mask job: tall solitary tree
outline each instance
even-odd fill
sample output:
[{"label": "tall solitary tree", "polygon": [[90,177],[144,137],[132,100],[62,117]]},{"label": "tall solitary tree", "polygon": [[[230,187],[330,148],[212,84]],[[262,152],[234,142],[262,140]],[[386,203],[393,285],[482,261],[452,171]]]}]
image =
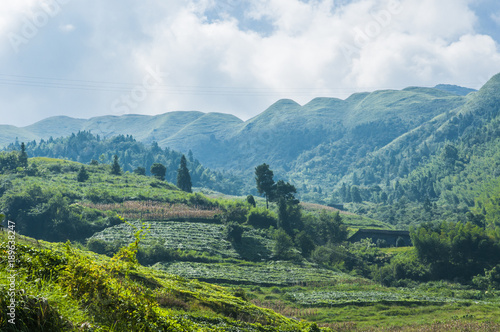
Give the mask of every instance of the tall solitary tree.
[{"label": "tall solitary tree", "polygon": [[272,194],[274,190],[274,185],[275,183],[273,178],[274,174],[272,170],[270,170],[269,165],[265,164],[260,165],[255,168],[255,177],[257,188],[260,195],[264,194],[266,201],[266,207],[269,208],[269,201],[272,197]]},{"label": "tall solitary tree", "polygon": [[88,180],[89,179],[89,175],[84,166],[82,165],[79,172],[77,176],[77,181],[80,182],[84,182]]},{"label": "tall solitary tree", "polygon": [[26,152],[26,149],[25,144],[23,141],[21,144],[21,151],[19,157],[19,162],[21,166],[22,167],[26,168],[28,165],[28,156]]},{"label": "tall solitary tree", "polygon": [[191,193],[192,191],[192,186],[191,179],[188,168],[187,167],[187,163],[186,156],[182,155],[179,167],[177,173],[177,186],[183,191]]},{"label": "tall solitary tree", "polygon": [[114,155],[114,158],[112,166],[111,173],[113,175],[121,175],[121,168],[118,162],[118,156],[116,155]]},{"label": "tall solitary tree", "polygon": [[164,180],[165,180],[166,171],[166,167],[162,164],[158,163],[154,163],[151,167],[151,169],[150,170],[152,175],[156,178],[163,181]]}]

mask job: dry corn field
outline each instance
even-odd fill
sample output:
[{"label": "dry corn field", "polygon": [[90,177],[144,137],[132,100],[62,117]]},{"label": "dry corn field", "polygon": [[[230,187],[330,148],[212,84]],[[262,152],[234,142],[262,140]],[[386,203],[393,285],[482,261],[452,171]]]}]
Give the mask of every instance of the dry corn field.
[{"label": "dry corn field", "polygon": [[201,219],[212,219],[217,215],[223,212],[217,208],[209,208],[196,206],[192,207],[185,204],[174,204],[151,201],[126,201],[122,203],[103,204],[83,203],[84,206],[104,211],[114,211],[123,217],[128,220],[137,220],[137,219],[158,221],[176,219],[192,218]]}]

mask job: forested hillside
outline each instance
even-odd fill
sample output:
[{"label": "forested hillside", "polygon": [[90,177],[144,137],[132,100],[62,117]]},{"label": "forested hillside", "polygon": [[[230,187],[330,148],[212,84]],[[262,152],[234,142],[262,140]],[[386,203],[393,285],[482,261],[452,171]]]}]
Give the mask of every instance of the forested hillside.
[{"label": "forested hillside", "polygon": [[[87,120],[64,118],[50,118],[19,131],[20,138],[29,130],[30,143],[26,145],[31,155],[58,157],[87,162],[92,158],[109,162],[113,154],[117,153],[126,170],[144,166],[148,172],[151,163],[158,162],[167,165],[167,178],[172,182],[179,156],[174,150],[187,154],[191,151],[198,161],[188,157],[196,186],[203,186],[227,193],[255,194],[253,175],[254,168],[263,162],[271,165],[278,178],[287,179],[297,187],[302,200],[326,204],[337,203],[355,203],[349,208],[404,228],[412,221],[419,223],[429,220],[429,215],[439,219],[462,220],[475,204],[474,200],[498,175],[498,97],[500,89],[498,74],[479,91],[448,85],[440,85],[433,88],[410,87],[400,91],[388,90],[354,94],[345,100],[330,98],[317,98],[302,106],[291,100],[280,100],[256,117],[244,122],[230,115],[194,112],[174,112],[156,116],[127,115],[120,117],[103,117]],[[68,136],[83,129],[99,135],[102,143],[92,142],[85,146],[77,142],[88,139],[82,134],[61,140],[47,138],[42,142],[30,139],[39,135]],[[130,133],[149,148],[131,148],[139,143],[125,143]],[[107,138],[122,145],[118,150],[111,144],[104,145]],[[12,128],[6,128],[7,137]],[[355,205],[367,201],[368,205]]]},{"label": "forested hillside", "polygon": [[[93,163],[98,164],[111,164],[115,155],[117,155],[124,172],[135,172],[140,174],[151,175],[151,167],[155,164],[161,164],[166,167],[165,179],[172,183],[176,183],[177,171],[183,154],[168,148],[162,149],[156,142],[148,146],[138,141],[131,135],[120,135],[106,139],[101,139],[100,135],[94,135],[90,132],[81,131],[72,134],[68,137],[26,142],[25,149],[28,156],[67,159],[87,164]],[[219,171],[213,171],[201,165],[199,161],[193,157],[192,151],[187,153],[187,161],[192,183],[197,187],[202,187],[224,192],[228,194],[239,193],[243,181],[227,172]],[[21,150],[21,144],[17,141],[8,146],[6,150],[15,151]]]},{"label": "forested hillside", "polygon": [[[6,146],[16,139],[27,142],[35,139],[68,136],[79,131],[88,130],[102,138],[133,134],[136,139],[148,145],[156,141],[159,146],[187,153],[190,149],[203,165],[212,168],[252,173],[254,167],[264,162],[271,163],[279,174],[299,174],[303,176],[307,191],[320,184],[312,175],[327,171],[328,179],[334,182],[347,172],[351,164],[371,152],[386,145],[398,137],[439,115],[461,106],[467,101],[466,97],[436,89],[424,88],[409,88],[401,91],[389,90],[355,94],[345,100],[330,98],[317,98],[302,106],[290,100],[280,100],[259,115],[245,122],[230,115],[213,113],[205,114],[198,112],[174,112],[156,116],[126,115],[119,117],[102,117],[85,120],[62,117],[50,118],[19,130],[14,134],[12,128],[4,128],[5,135],[0,143]],[[324,164],[323,159],[330,161]]]},{"label": "forested hillside", "polygon": [[[0,303],[5,306],[14,297],[16,316],[25,330],[52,329],[107,331],[111,329],[138,331],[174,330],[263,331],[312,331],[363,330],[382,331],[393,328],[410,331],[432,328],[443,332],[466,328],[498,330],[499,296],[499,258],[498,195],[478,198],[477,212],[468,223],[434,222],[411,228],[412,247],[402,238],[398,238],[391,249],[384,239],[353,241],[349,236],[361,227],[390,232],[391,225],[319,205],[300,203],[295,195],[300,191],[288,182],[277,180],[267,164],[259,165],[254,173],[257,190],[265,195],[266,200],[253,197],[213,198],[200,193],[190,193],[158,177],[124,171],[116,158],[109,164],[92,162],[88,165],[66,160],[46,158],[31,158],[21,144],[21,151],[0,152],[0,218],[5,229],[0,235],[0,277],[8,278],[8,257],[15,257],[17,292],[9,293],[6,287],[0,288]],[[14,330],[5,311],[0,317],[0,328]],[[222,285],[226,288],[206,284],[199,281]],[[484,220],[479,217],[483,210],[487,216]],[[42,239],[66,243],[46,243]],[[487,227],[476,224],[487,220]],[[305,319],[316,324],[289,318]],[[131,138],[121,138],[132,144]]]}]

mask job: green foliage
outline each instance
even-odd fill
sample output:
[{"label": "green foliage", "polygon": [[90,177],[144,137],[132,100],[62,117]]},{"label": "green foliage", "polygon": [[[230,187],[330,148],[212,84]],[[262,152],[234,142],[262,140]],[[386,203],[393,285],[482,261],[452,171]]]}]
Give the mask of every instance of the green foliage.
[{"label": "green foliage", "polygon": [[500,180],[497,179],[489,184],[475,201],[475,213],[469,215],[469,219],[474,223],[487,229],[494,234],[497,239],[500,239]]},{"label": "green foliage", "polygon": [[89,220],[87,217],[93,218],[93,211],[78,205],[71,204],[71,200],[66,193],[58,190],[43,189],[37,185],[26,187],[16,188],[16,191],[9,192],[3,195],[1,199],[1,204],[4,210],[11,220],[15,221],[18,226],[18,230],[20,233],[44,239],[64,241],[67,239],[81,239],[89,236],[98,229],[101,229],[106,226],[99,221]]},{"label": "green foliage", "polygon": [[479,275],[475,276],[472,280],[475,285],[480,289],[486,290],[493,289],[500,290],[500,264],[489,270],[485,269],[484,271],[484,275]]},{"label": "green foliage", "polygon": [[8,153],[4,152],[0,152],[0,173],[15,173],[18,167],[22,167],[22,163],[19,159],[20,157],[18,152],[13,151]]},{"label": "green foliage", "polygon": [[26,152],[26,147],[23,141],[21,144],[21,149],[18,159],[19,157],[19,165],[24,168],[28,167],[28,156]]},{"label": "green foliage", "polygon": [[272,195],[275,183],[273,178],[274,174],[272,170],[270,170],[269,165],[265,164],[258,165],[255,169],[255,178],[257,189],[260,194],[265,196],[266,200],[266,206],[268,209],[268,203]]},{"label": "green foliage", "polygon": [[374,270],[373,278],[382,284],[388,286],[397,286],[404,285],[405,280],[411,280],[423,282],[429,281],[431,277],[431,273],[430,266],[421,262],[418,257],[416,251],[412,251],[408,253],[399,254],[392,258],[389,264]]},{"label": "green foliage", "polygon": [[[155,163],[161,163],[167,167],[165,178],[169,183],[176,183],[177,170],[182,154],[167,148],[163,149],[156,144],[149,146],[137,141],[130,135],[117,135],[111,132],[106,139],[101,139],[99,135],[95,136],[86,130],[74,134],[68,133],[59,135],[65,137],[37,142],[33,141],[26,144],[26,152],[33,157],[43,157],[67,159],[95,166],[99,165],[98,159],[103,164],[113,164],[113,156],[117,155],[120,161],[123,172],[132,172],[140,169],[139,175],[149,175],[150,168]],[[242,183],[240,179],[229,173],[214,172],[200,164],[196,159],[187,160],[193,186],[209,188],[228,193],[238,193]],[[17,170],[20,145],[14,143],[9,146],[7,150],[17,150],[9,153],[0,153],[0,174],[4,165],[3,155],[8,156],[5,165],[11,173]]]},{"label": "green foliage", "polygon": [[309,257],[311,253],[315,248],[315,244],[311,236],[304,231],[300,231],[295,237],[295,242],[297,246],[301,251],[303,256],[305,257]]},{"label": "green foliage", "polygon": [[310,214],[304,218],[304,228],[308,235],[309,233],[317,245],[324,245],[328,243],[341,243],[347,239],[348,231],[346,226],[343,222],[343,220],[338,211],[334,213],[329,213],[324,210],[322,210],[318,216]]},{"label": "green foliage", "polygon": [[138,168],[134,169],[133,173],[138,175],[142,175],[144,176],[146,175],[146,171],[145,167],[136,167]]},{"label": "green foliage", "polygon": [[242,242],[242,237],[244,230],[244,228],[242,227],[237,223],[232,222],[227,224],[224,233],[227,240],[234,243],[239,244]]},{"label": "green foliage", "polygon": [[499,263],[499,259],[497,253],[500,248],[499,243],[486,234],[485,230],[470,223],[454,223],[444,222],[436,225],[425,224],[411,232],[412,241],[422,262],[430,265],[432,278],[437,279],[443,279],[464,278],[468,280],[482,271],[486,268],[491,268]]},{"label": "green foliage", "polygon": [[79,172],[78,171],[77,180],[79,182],[84,182],[88,180],[89,179],[89,175],[84,166],[82,165]]},{"label": "green foliage", "polygon": [[119,249],[117,253],[112,256],[112,262],[120,261],[124,263],[123,265],[119,266],[117,265],[119,270],[120,269],[127,277],[132,267],[139,265],[137,257],[137,253],[139,249],[139,245],[142,240],[146,237],[149,230],[150,225],[142,223],[139,228],[132,224],[127,224],[134,229],[134,241],[127,245]]},{"label": "green foliage", "polygon": [[182,155],[177,173],[177,186],[182,190],[186,192],[192,192],[192,184],[190,175],[189,171],[187,167],[187,161],[184,155]]},{"label": "green foliage", "polygon": [[109,174],[116,175],[121,175],[122,172],[121,169],[120,165],[118,161],[118,156],[114,154],[113,161],[111,168],[111,173]]},{"label": "green foliage", "polygon": [[273,237],[275,241],[275,244],[273,248],[273,254],[277,259],[281,259],[285,260],[290,259],[292,254],[293,242],[291,237],[282,229],[278,229],[274,231]]},{"label": "green foliage", "polygon": [[247,218],[247,224],[257,228],[267,228],[271,227],[277,228],[277,219],[273,213],[267,209],[261,208],[257,208],[253,207],[248,213]]},{"label": "green foliage", "polygon": [[232,204],[228,204],[225,208],[225,211],[222,216],[222,220],[224,223],[233,222],[239,223],[243,223],[247,220],[248,206],[245,204],[241,202],[236,202]]},{"label": "green foliage", "polygon": [[248,195],[246,199],[248,204],[249,204],[255,208],[256,207],[256,203],[255,199],[253,195]]},{"label": "green foliage", "polygon": [[[166,171],[166,167],[163,165],[159,163],[154,163],[151,167],[151,174],[156,178],[161,181],[165,180]],[[145,171],[144,169],[144,174],[138,174],[141,175],[145,175]]]},{"label": "green foliage", "polygon": [[273,184],[271,195],[271,201],[275,201],[276,202],[280,200],[288,201],[296,203],[298,203],[295,198],[294,194],[298,193],[297,192],[295,187],[289,183],[285,183],[283,180],[279,180],[274,186]]},{"label": "green foliage", "polygon": [[[165,274],[156,270],[143,268],[137,265],[131,266],[120,259],[115,260],[82,252],[68,244],[52,244],[41,242],[36,246],[22,239],[18,244],[16,254],[18,256],[16,286],[24,291],[15,291],[16,307],[16,329],[7,323],[7,317],[5,309],[0,317],[0,329],[8,331],[12,330],[33,331],[74,331],[78,330],[111,331],[232,331],[236,330],[255,331],[300,331],[309,329],[310,323],[301,323],[288,319],[269,310],[259,308],[240,297],[234,296],[231,291],[218,287]],[[3,286],[0,290],[0,304],[6,308],[12,297]],[[0,274],[2,278],[8,276],[5,272],[6,260],[0,260]],[[3,253],[6,249],[5,237],[0,244]],[[240,291],[236,295],[245,294]]]},{"label": "green foliage", "polygon": [[286,200],[282,198],[277,202],[278,210],[278,221],[277,225],[279,229],[283,229],[287,234],[292,235],[296,229],[297,230],[300,231],[303,227],[301,206],[295,201],[291,200]]}]

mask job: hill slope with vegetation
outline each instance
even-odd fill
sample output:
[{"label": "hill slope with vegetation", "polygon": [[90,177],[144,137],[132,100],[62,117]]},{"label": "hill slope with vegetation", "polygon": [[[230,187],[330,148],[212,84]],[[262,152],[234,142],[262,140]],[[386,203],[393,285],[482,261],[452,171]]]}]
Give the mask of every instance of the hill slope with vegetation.
[{"label": "hill slope with vegetation", "polygon": [[[173,112],[155,116],[129,115],[118,117],[107,116],[85,120],[62,117],[50,118],[19,130],[16,134],[3,138],[0,144],[5,146],[13,142],[17,137],[19,141],[28,141],[69,136],[80,131],[89,131],[104,138],[133,134],[136,139],[148,145],[156,141],[159,146],[187,153],[190,149],[202,164],[213,169],[238,171],[248,177],[256,166],[265,162],[271,164],[281,177],[292,179],[296,185],[301,187],[301,193],[312,193],[320,187],[324,190],[331,191],[336,183],[345,176],[354,163],[437,116],[445,114],[464,105],[469,98],[454,93],[432,88],[408,88],[400,91],[388,90],[355,94],[345,100],[330,98],[317,98],[302,106],[291,100],[280,100],[259,115],[245,122],[227,114],[191,112]],[[318,179],[326,175],[327,182]]]},{"label": "hill slope with vegetation", "polygon": [[[500,280],[498,255],[500,234],[473,224],[425,224],[410,231],[415,247],[385,248],[383,241],[364,240],[353,243],[346,240],[351,230],[364,227],[391,229],[390,225],[313,204],[300,204],[293,186],[281,180],[275,182],[269,165],[262,164],[254,176],[269,202],[252,197],[211,198],[199,193],[189,193],[164,180],[151,176],[123,172],[112,165],[102,163],[86,165],[71,161],[45,158],[30,158],[22,152],[0,152],[0,210],[11,222],[4,225],[33,238],[16,237],[16,266],[19,272],[16,289],[26,289],[15,294],[19,304],[16,311],[28,330],[40,329],[107,330],[168,330],[317,331],[315,324],[297,321],[301,319],[317,323],[326,330],[386,330],[394,327],[406,331],[432,328],[442,331],[467,328],[498,330]],[[8,278],[8,257],[15,252],[7,246],[8,234],[2,233],[2,255],[0,261],[2,278]],[[483,208],[494,218],[496,207],[485,196]],[[10,301],[8,288],[1,286],[2,305]],[[4,314],[1,323],[7,326],[9,317]],[[219,286],[205,284],[192,279],[202,280]],[[73,243],[49,243],[43,240]]]},{"label": "hill slope with vegetation", "polygon": [[[393,224],[397,228],[408,229],[409,225],[436,219],[441,220],[466,221],[468,213],[477,213],[475,199],[483,192],[492,188],[497,177],[499,145],[498,114],[500,79],[497,74],[478,91],[449,85],[440,85],[433,88],[410,87],[400,91],[388,90],[354,94],[345,100],[330,98],[317,98],[302,106],[291,100],[280,100],[256,117],[244,122],[230,115],[194,112],[174,112],[156,116],[127,115],[120,117],[103,117],[86,120],[66,118],[52,118],[21,129],[18,136],[30,138],[27,148],[30,155],[64,158],[87,163],[90,158],[107,162],[117,153],[126,171],[143,166],[149,173],[151,163],[159,162],[167,166],[167,180],[174,181],[180,154],[171,149],[186,153],[195,186],[209,188],[229,194],[258,194],[254,187],[253,172],[258,164],[269,163],[279,178],[287,179],[299,189],[298,197],[305,201],[324,204],[345,203],[354,212]],[[69,135],[72,131],[76,137],[31,141],[32,137],[42,135]],[[142,146],[127,135],[131,133],[148,147]],[[10,149],[19,149],[19,143],[11,145]],[[12,133],[14,128],[8,127],[5,133]]]}]

